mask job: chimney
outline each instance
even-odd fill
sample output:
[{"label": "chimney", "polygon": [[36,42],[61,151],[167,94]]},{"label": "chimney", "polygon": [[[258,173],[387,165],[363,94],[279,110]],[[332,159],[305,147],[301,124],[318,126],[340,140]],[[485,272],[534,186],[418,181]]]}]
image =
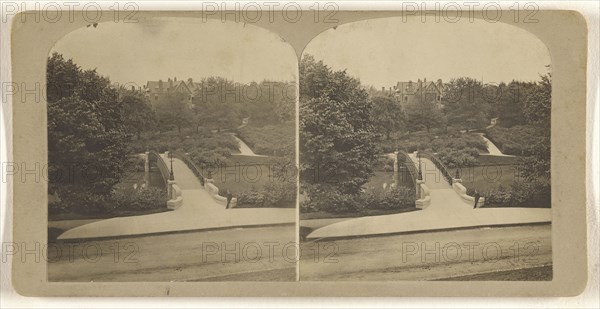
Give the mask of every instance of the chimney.
[{"label": "chimney", "polygon": [[177,80],[177,78],[175,76],[174,79],[175,83]]},{"label": "chimney", "polygon": [[385,92],[385,87],[382,87],[382,92]]},{"label": "chimney", "polygon": [[427,81],[425,77],[423,82],[426,83]]},{"label": "chimney", "polygon": [[135,86],[131,86],[131,90],[134,91],[135,91]]},{"label": "chimney", "polygon": [[159,88],[161,92],[163,88],[163,81],[161,80],[159,80]]}]

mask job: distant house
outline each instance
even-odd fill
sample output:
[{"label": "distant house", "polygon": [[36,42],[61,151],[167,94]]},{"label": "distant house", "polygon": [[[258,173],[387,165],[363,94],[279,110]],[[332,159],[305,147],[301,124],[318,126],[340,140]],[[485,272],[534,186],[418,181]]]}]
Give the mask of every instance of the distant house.
[{"label": "distant house", "polygon": [[175,76],[174,80],[170,78],[166,81],[161,80],[155,81],[148,81],[144,88],[146,95],[154,107],[155,105],[171,93],[180,93],[184,94],[184,101],[191,109],[194,96],[201,87],[201,83],[196,83],[190,78],[186,81],[179,80],[179,82]]},{"label": "distant house", "polygon": [[418,104],[420,100],[419,99],[437,103],[440,108],[442,107],[442,100],[445,90],[445,86],[440,78],[436,82],[418,79],[417,82],[410,81],[406,82],[398,82],[397,85],[389,90],[397,99],[403,107],[414,104]]}]

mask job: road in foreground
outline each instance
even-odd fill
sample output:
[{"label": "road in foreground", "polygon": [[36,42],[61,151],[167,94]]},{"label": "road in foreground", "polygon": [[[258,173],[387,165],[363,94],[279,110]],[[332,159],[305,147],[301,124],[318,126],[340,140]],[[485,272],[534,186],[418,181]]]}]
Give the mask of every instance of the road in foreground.
[{"label": "road in foreground", "polygon": [[294,281],[296,277],[296,262],[295,225],[286,225],[273,227],[245,228],[182,233],[81,242],[60,242],[49,245],[48,256],[48,281],[119,281],[153,281],[157,282],[186,281]]},{"label": "road in foreground", "polygon": [[[550,224],[487,228],[384,236],[331,240],[324,239],[320,241],[302,243],[301,247],[300,280],[357,280],[374,281],[397,280],[433,280],[459,278],[480,273],[476,280],[485,280],[486,276],[503,280],[523,280],[510,275],[494,276],[494,273],[542,267],[543,271],[551,272],[552,256]],[[540,277],[552,278],[551,274]]]}]

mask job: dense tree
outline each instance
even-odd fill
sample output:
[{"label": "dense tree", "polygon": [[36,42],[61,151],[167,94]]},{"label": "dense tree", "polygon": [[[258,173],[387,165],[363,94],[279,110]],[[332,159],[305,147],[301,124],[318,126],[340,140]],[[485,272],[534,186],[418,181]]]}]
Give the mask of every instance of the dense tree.
[{"label": "dense tree", "polygon": [[197,130],[201,127],[213,129],[219,129],[230,128],[240,125],[242,116],[241,109],[243,99],[240,85],[224,78],[220,77],[210,77],[202,80],[200,89],[194,94],[193,107],[195,114],[195,121]]},{"label": "dense tree", "polygon": [[143,132],[152,131],[156,126],[156,116],[146,96],[139,91],[132,90],[120,89],[120,97],[123,104],[123,117],[128,131],[135,133],[135,134],[139,140]]},{"label": "dense tree", "polygon": [[65,60],[61,54],[55,52],[48,58],[47,69],[47,98],[48,102],[55,102],[65,97],[69,97],[73,95],[78,84],[78,79],[81,73],[80,69],[71,59]]},{"label": "dense tree", "polygon": [[533,88],[528,94],[525,100],[523,108],[523,112],[526,119],[530,124],[533,124],[549,130],[550,126],[551,108],[551,94],[552,90],[551,81],[551,74],[546,74],[548,75],[541,76],[541,80]]},{"label": "dense tree", "polygon": [[405,116],[399,103],[391,96],[376,96],[372,98],[373,104],[372,120],[378,133],[385,135],[388,140],[390,139],[390,135],[395,132],[400,132],[404,129],[405,121]]},{"label": "dense tree", "polygon": [[163,127],[176,127],[179,133],[181,133],[181,129],[190,125],[193,121],[193,114],[186,102],[184,94],[177,92],[172,92],[166,94],[156,105],[156,113],[158,120]]},{"label": "dense tree", "polygon": [[447,122],[440,107],[435,101],[429,100],[417,100],[417,103],[407,105],[406,109],[407,125],[410,131],[418,131],[424,129],[429,132],[434,128],[442,127]]},{"label": "dense tree", "polygon": [[541,76],[541,81],[537,83],[533,90],[529,93],[525,101],[524,112],[524,116],[530,125],[538,127],[541,134],[538,142],[532,146],[531,151],[532,155],[525,159],[523,166],[523,174],[526,179],[530,180],[537,179],[541,179],[549,182],[550,178],[551,162],[551,140],[550,136],[551,118],[551,94],[552,90],[551,79],[551,74]]},{"label": "dense tree", "polygon": [[478,129],[486,126],[489,122],[490,102],[495,99],[486,95],[482,83],[474,79],[462,77],[462,78],[452,79],[446,86],[445,94],[442,99],[442,103],[444,107],[444,112],[449,126],[457,127],[465,129]]},{"label": "dense tree", "polygon": [[301,176],[303,181],[310,184],[316,183],[333,189],[343,194],[355,194],[359,192],[362,185],[367,182],[372,172],[372,166],[375,161],[374,130],[371,120],[372,104],[367,93],[361,86],[359,81],[347,75],[345,71],[333,71],[320,61],[316,62],[312,56],[305,56],[302,60],[300,66],[300,135],[300,143],[301,159],[303,163]]},{"label": "dense tree", "polygon": [[[124,171],[127,153],[127,141],[130,137],[127,133],[122,115],[123,103],[119,98],[117,90],[111,87],[108,79],[101,76],[94,70],[82,70],[70,60],[64,60],[61,54],[54,53],[47,62],[48,100],[48,134],[49,192],[64,191],[86,192],[90,194],[108,194],[114,185],[118,183]],[[65,88],[60,88],[64,82]]]}]

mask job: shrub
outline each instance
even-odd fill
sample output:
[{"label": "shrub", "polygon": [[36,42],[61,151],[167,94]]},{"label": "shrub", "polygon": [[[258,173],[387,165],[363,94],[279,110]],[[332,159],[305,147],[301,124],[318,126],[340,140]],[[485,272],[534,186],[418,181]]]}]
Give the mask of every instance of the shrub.
[{"label": "shrub", "polygon": [[115,192],[111,197],[112,201],[111,205],[113,205],[114,209],[141,210],[157,209],[166,207],[167,197],[166,192],[158,188],[150,187],[151,188],[140,189],[129,192]]},{"label": "shrub", "polygon": [[415,204],[415,193],[412,189],[403,187],[388,189],[390,190],[376,190],[374,191],[368,190],[355,195],[343,194],[333,190],[320,190],[313,187],[309,191],[309,199],[301,203],[301,212],[325,211],[332,213],[338,213],[357,212],[362,209],[379,210],[398,210],[402,209],[413,208]]},{"label": "shrub", "polygon": [[551,188],[549,184],[539,181],[530,182],[516,181],[508,188],[500,185],[497,189],[488,191],[483,193],[486,199],[486,204],[494,206],[513,207],[551,207]]},{"label": "shrub", "polygon": [[477,164],[478,151],[473,148],[468,148],[457,150],[458,149],[445,148],[436,153],[437,156],[447,168],[452,169],[462,167],[468,167],[473,166]]},{"label": "shrub", "polygon": [[416,195],[414,190],[404,187],[399,187],[397,188],[392,188],[388,190],[366,191],[360,195],[361,206],[368,209],[373,209],[390,210],[411,208],[415,206]]},{"label": "shrub", "polygon": [[53,214],[65,211],[72,211],[84,214],[100,214],[109,211],[109,205],[111,205],[111,200],[110,196],[84,191],[82,189],[75,186],[63,186],[58,189],[58,201],[49,204],[49,213]]},{"label": "shrub", "polygon": [[134,156],[129,156],[128,159],[125,164],[125,168],[127,172],[144,172],[145,170],[145,160],[144,158],[137,155],[132,155]]},{"label": "shrub", "polygon": [[306,190],[309,198],[301,203],[301,208],[309,212],[314,211],[324,211],[334,213],[342,213],[356,211],[359,209],[359,202],[356,195],[344,194],[339,192],[332,188],[322,188],[317,185],[309,187],[311,188]]},{"label": "shrub", "polygon": [[505,154],[524,156],[532,155],[532,149],[531,147],[537,143],[544,132],[540,132],[539,128],[529,125],[522,125],[509,128],[507,128],[496,126],[488,130],[486,134],[489,139]]},{"label": "shrub", "polygon": [[282,207],[288,205],[296,201],[296,184],[288,182],[270,182],[265,184],[263,188],[259,190],[253,187],[251,190],[242,192],[237,195],[238,205],[250,206],[259,208],[272,207]]},{"label": "shrub", "polygon": [[380,170],[388,172],[389,171],[393,171],[394,165],[394,159],[387,156],[379,156],[377,160],[374,167],[374,170]]}]

